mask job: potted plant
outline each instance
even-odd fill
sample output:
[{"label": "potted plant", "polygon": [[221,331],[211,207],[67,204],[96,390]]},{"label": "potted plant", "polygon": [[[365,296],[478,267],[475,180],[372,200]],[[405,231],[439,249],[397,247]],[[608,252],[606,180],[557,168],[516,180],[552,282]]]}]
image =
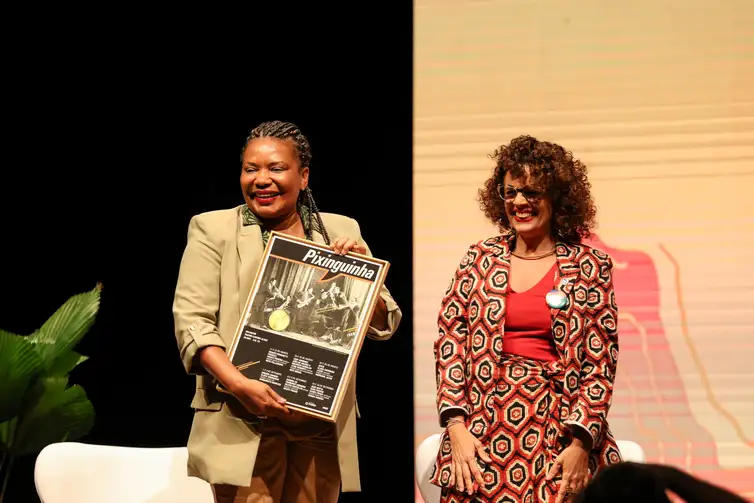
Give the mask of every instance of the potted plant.
[{"label": "potted plant", "polygon": [[75,347],[91,327],[99,310],[101,286],[99,283],[93,290],[70,297],[35,333],[24,336],[0,330],[0,503],[3,499],[14,461],[18,456],[37,453],[51,443],[77,440],[88,433],[94,422],[94,409],[83,388],[77,385],[69,386],[68,379],[69,373],[87,358],[74,351]]}]

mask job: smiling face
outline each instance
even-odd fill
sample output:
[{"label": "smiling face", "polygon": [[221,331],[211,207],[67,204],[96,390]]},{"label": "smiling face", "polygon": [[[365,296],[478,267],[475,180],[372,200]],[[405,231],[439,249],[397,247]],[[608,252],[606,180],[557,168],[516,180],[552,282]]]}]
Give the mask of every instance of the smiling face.
[{"label": "smiling face", "polygon": [[498,189],[505,203],[505,212],[511,226],[517,234],[525,238],[530,237],[542,237],[551,233],[552,209],[551,200],[539,189],[531,185],[529,176],[514,179],[508,171]]},{"label": "smiling face", "polygon": [[283,218],[295,212],[300,191],[308,186],[309,167],[301,169],[297,151],[292,141],[268,137],[256,138],[249,142],[243,154],[240,183],[246,203],[253,213],[264,220],[275,220]]}]

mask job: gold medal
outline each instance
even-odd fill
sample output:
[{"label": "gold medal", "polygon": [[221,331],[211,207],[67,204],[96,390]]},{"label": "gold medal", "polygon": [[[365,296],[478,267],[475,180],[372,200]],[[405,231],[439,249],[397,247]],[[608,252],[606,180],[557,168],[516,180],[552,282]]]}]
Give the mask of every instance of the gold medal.
[{"label": "gold medal", "polygon": [[290,322],[290,316],[286,311],[278,309],[271,313],[268,319],[268,323],[271,329],[278,331],[285,330],[288,326]]}]

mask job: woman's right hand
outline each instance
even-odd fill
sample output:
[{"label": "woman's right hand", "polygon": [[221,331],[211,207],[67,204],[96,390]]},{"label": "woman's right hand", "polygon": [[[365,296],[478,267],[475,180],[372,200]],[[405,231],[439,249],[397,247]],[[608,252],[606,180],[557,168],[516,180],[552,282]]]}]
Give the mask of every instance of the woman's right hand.
[{"label": "woman's right hand", "polygon": [[484,485],[484,480],[476,459],[477,455],[484,461],[488,463],[492,461],[481,442],[467,429],[464,423],[455,423],[447,428],[451,446],[452,463],[450,479],[450,486],[455,485],[459,491],[466,492],[470,495],[476,491],[475,484]]},{"label": "woman's right hand", "polygon": [[269,386],[261,381],[244,378],[234,386],[232,393],[250,413],[260,416],[274,416],[278,417],[291,415],[292,411],[285,404],[285,399],[281,397]]}]

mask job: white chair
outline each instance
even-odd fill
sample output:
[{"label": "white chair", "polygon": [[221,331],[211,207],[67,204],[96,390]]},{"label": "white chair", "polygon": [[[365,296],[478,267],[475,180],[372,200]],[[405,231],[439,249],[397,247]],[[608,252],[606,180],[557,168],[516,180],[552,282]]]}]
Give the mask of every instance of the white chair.
[{"label": "white chair", "polygon": [[[430,483],[429,480],[439,449],[440,445],[441,434],[437,433],[430,436],[420,443],[416,453],[415,468],[415,474],[420,493],[425,503],[439,503],[441,491],[439,487]],[[624,460],[633,462],[644,463],[646,459],[643,449],[636,442],[617,440],[618,447]]]},{"label": "white chair", "polygon": [[430,477],[439,451],[441,434],[437,433],[430,436],[421,442],[417,449],[415,463],[415,474],[420,493],[425,503],[439,503],[441,495],[441,491],[439,487],[429,482]]},{"label": "white chair", "polygon": [[201,479],[188,476],[186,470],[187,448],[137,448],[64,442],[48,445],[39,453],[35,467],[35,484],[41,503],[214,503],[214,498],[210,485]]},{"label": "white chair", "polygon": [[638,444],[632,441],[618,440],[616,441],[623,460],[629,462],[642,463],[646,463],[646,456],[642,447]]}]

